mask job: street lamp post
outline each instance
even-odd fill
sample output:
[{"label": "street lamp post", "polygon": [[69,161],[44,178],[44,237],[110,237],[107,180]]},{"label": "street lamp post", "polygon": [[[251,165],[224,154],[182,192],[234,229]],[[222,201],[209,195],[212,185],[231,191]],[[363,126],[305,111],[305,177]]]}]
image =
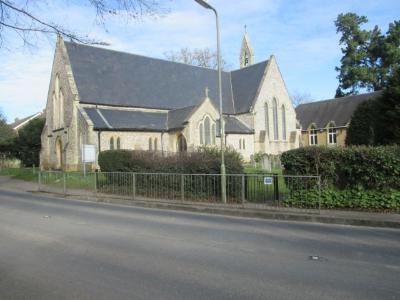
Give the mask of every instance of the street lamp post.
[{"label": "street lamp post", "polygon": [[215,15],[216,19],[217,43],[217,54],[218,76],[218,82],[219,102],[220,124],[221,153],[221,194],[222,202],[226,204],[226,174],[224,158],[225,146],[225,132],[223,116],[222,100],[221,73],[221,65],[220,42],[219,20],[217,10],[204,0],[194,0],[199,4],[205,8],[213,11]]}]

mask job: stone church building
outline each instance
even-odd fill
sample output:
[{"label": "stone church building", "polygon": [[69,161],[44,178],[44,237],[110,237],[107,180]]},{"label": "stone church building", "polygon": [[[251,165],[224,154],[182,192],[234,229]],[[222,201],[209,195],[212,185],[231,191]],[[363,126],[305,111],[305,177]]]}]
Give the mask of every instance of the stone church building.
[{"label": "stone church building", "polygon": [[[82,165],[82,144],[95,145],[96,152],[112,149],[123,149],[157,151],[165,154],[178,152],[193,151],[202,146],[220,146],[217,75],[216,70],[100,48],[67,42],[59,37],[56,47],[52,69],[46,108],[46,123],[42,135],[41,168],[49,169],[79,170]],[[259,63],[254,63],[254,54],[246,32],[243,39],[240,55],[240,69],[228,72],[222,72],[222,90],[226,145],[233,148],[242,154],[244,160],[249,161],[256,152],[276,155],[288,150],[299,147],[300,131],[296,124],[296,115],[283,79],[274,56]]]}]

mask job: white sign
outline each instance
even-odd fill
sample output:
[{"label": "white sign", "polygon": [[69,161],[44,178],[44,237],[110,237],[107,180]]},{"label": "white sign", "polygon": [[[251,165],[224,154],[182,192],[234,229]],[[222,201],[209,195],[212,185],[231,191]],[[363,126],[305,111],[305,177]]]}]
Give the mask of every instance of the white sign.
[{"label": "white sign", "polygon": [[272,185],[273,183],[273,177],[264,177],[264,185]]},{"label": "white sign", "polygon": [[86,163],[95,162],[96,160],[96,149],[95,145],[83,145],[82,152],[82,162]]}]

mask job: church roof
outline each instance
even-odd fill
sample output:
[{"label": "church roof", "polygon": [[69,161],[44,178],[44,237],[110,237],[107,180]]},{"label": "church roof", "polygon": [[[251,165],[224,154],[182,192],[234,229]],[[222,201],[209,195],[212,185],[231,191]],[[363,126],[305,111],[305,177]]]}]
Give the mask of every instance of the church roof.
[{"label": "church roof", "polygon": [[[81,103],[131,107],[170,109],[177,109],[197,105],[203,97],[205,87],[209,87],[209,96],[215,106],[219,107],[218,99],[217,78],[218,74],[216,70],[121,52],[73,43],[65,42],[65,43]],[[243,113],[249,111],[263,76],[267,61],[232,72],[222,72],[223,111],[227,114]]]},{"label": "church roof", "polygon": [[180,109],[172,110],[168,112],[168,120],[167,124],[169,130],[174,129],[183,128],[188,119],[197,106],[188,106],[190,107],[185,107]]},{"label": "church roof", "polygon": [[166,112],[151,112],[135,111],[108,109],[84,108],[86,113],[93,123],[93,125],[95,130],[126,130],[149,131],[161,131],[166,130],[167,114]]},{"label": "church roof", "polygon": [[265,61],[231,72],[231,77],[233,97],[235,100],[235,107],[236,113],[243,113],[248,112],[255,98],[263,76],[268,61]]},{"label": "church roof", "polygon": [[231,116],[226,116],[224,117],[225,125],[225,132],[228,134],[253,134],[254,132],[255,131],[251,129],[242,122],[235,117]]},{"label": "church roof", "polygon": [[376,92],[368,93],[358,95],[354,95],[326,100],[302,104],[296,107],[296,114],[303,130],[307,130],[312,123],[318,128],[325,128],[332,120],[337,127],[346,126],[350,121],[355,110],[359,104],[365,101],[379,97],[383,93],[380,91]]},{"label": "church roof", "polygon": [[[143,131],[168,131],[184,127],[190,115],[195,108],[195,106],[188,107],[176,110],[172,110],[168,112],[153,112],[133,111],[117,109],[100,109],[92,107],[87,107],[83,108],[85,112],[93,124],[94,130]],[[233,133],[244,134],[253,133],[253,131],[235,117],[230,115],[230,117],[224,116],[226,133]]]}]

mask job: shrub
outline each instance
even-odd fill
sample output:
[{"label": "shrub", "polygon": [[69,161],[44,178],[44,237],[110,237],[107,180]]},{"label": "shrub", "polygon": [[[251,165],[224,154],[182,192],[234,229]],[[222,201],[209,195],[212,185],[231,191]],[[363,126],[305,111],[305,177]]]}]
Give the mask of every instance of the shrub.
[{"label": "shrub", "polygon": [[[140,172],[144,173],[148,172],[161,173],[212,174],[220,174],[221,155],[219,149],[207,147],[208,148],[201,148],[197,151],[193,152],[163,156],[159,153],[146,151],[116,150],[109,150],[101,152],[98,159],[100,167],[103,172]],[[243,173],[243,162],[240,154],[232,149],[228,148],[225,153],[225,158],[226,174],[232,174]]]},{"label": "shrub", "polygon": [[13,142],[13,146],[16,158],[20,159],[22,163],[25,167],[39,166],[39,155],[41,147],[41,134],[43,130],[45,123],[45,119],[41,118],[38,118],[31,121],[19,131],[18,135]]},{"label": "shrub", "polygon": [[390,146],[368,147],[364,146],[344,148],[317,147],[313,146],[288,151],[282,154],[281,160],[284,167],[284,173],[287,175],[320,175],[323,184],[334,186],[341,189],[362,187],[366,189],[400,189],[400,146]]},{"label": "shrub", "polygon": [[[354,188],[341,190],[333,187],[327,187],[323,189],[322,188],[320,193],[315,189],[293,191],[288,199],[285,200],[285,205],[292,207],[318,207],[318,198],[320,194],[321,208],[357,209],[374,210],[400,210],[400,191],[391,189],[383,191],[373,190],[368,190],[361,188]],[[307,198],[307,202],[303,200]]]}]

